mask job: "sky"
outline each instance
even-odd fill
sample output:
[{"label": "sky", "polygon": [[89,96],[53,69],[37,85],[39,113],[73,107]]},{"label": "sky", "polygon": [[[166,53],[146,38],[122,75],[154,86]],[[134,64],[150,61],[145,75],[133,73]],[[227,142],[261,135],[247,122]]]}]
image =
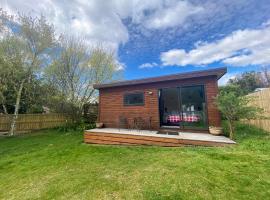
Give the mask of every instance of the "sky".
[{"label": "sky", "polygon": [[22,13],[37,16],[41,14],[45,15],[50,23],[54,24],[57,34],[65,33],[84,38],[88,44],[102,43],[115,52],[116,57],[121,65],[125,79],[135,79],[199,70],[210,69],[224,66],[228,67],[228,73],[220,80],[219,84],[223,85],[231,78],[245,71],[260,70],[262,66],[270,66],[270,0],[38,0],[0,0],[0,7],[11,14]]}]

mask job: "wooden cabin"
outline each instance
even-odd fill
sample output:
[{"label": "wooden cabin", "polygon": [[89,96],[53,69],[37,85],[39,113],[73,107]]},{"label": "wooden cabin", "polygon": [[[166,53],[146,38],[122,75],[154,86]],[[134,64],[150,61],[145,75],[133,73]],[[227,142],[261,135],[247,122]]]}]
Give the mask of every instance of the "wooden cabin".
[{"label": "wooden cabin", "polygon": [[221,127],[221,117],[214,100],[218,93],[218,80],[227,72],[227,68],[218,68],[216,69],[205,70],[155,77],[133,80],[121,81],[112,83],[100,84],[94,85],[94,88],[99,90],[98,122],[103,123],[106,128],[131,128],[137,125],[138,119],[143,122],[140,128],[145,130],[176,129],[180,131],[208,131],[209,126]]}]

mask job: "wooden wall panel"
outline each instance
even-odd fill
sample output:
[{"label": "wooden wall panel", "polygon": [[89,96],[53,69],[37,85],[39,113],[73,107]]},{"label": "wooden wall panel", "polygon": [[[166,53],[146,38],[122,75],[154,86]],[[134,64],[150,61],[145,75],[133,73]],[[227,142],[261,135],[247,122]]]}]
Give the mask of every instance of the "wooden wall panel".
[{"label": "wooden wall panel", "polygon": [[[99,121],[105,124],[105,127],[118,127],[118,120],[120,115],[125,116],[132,124],[132,119],[135,117],[141,117],[147,120],[150,116],[152,119],[152,129],[160,129],[159,111],[158,92],[160,88],[174,87],[188,85],[205,85],[207,104],[207,110],[209,125],[216,126],[220,126],[221,122],[220,114],[216,107],[214,103],[214,98],[218,92],[218,88],[217,81],[215,76],[212,77],[198,78],[185,80],[171,81],[167,81],[155,83],[128,86],[108,88],[104,88],[99,90],[100,94],[99,101]],[[142,106],[123,106],[123,94],[127,92],[135,92],[137,91],[144,92],[145,98],[145,104]]]}]

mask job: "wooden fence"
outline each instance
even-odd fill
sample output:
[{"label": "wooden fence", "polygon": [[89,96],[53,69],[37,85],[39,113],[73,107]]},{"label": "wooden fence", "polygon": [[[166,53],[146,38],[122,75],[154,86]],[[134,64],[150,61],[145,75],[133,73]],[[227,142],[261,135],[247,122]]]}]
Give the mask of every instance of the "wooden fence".
[{"label": "wooden fence", "polygon": [[[24,131],[36,130],[50,128],[56,127],[64,125],[70,121],[70,119],[68,115],[62,114],[19,114],[16,125],[16,130],[17,132]],[[0,115],[0,131],[8,131],[10,128],[11,120],[13,115]]]},{"label": "wooden fence", "polygon": [[263,115],[269,119],[264,119],[250,120],[246,121],[246,123],[257,126],[258,127],[270,132],[270,87],[261,91],[250,94],[248,96],[254,97],[254,98],[251,103],[251,105],[252,105],[262,108],[264,112],[263,111]]}]

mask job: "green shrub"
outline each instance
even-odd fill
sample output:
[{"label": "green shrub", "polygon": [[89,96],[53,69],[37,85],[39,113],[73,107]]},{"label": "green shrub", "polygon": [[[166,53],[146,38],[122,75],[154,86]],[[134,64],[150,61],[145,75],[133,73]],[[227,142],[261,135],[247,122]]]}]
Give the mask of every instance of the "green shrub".
[{"label": "green shrub", "polygon": [[71,123],[69,123],[67,124],[56,128],[57,130],[66,132],[71,131],[83,131],[88,129],[92,129],[96,127],[97,126],[93,123],[89,123],[82,121],[81,122]]}]

